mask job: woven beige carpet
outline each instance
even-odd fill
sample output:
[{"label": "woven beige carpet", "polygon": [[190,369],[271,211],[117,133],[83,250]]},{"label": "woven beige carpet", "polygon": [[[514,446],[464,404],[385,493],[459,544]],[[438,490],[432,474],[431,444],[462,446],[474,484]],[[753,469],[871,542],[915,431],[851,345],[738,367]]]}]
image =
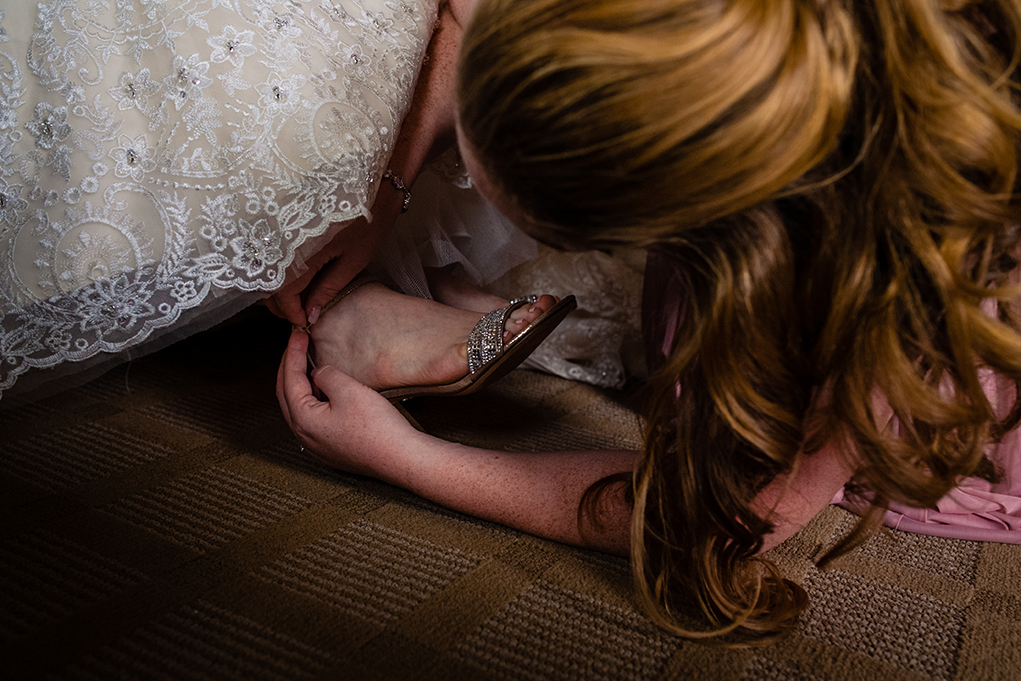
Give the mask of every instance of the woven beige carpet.
[{"label": "woven beige carpet", "polygon": [[[0,414],[0,674],[5,679],[688,679],[1021,679],[1021,548],[888,533],[820,572],[810,558],[850,528],[853,516],[832,507],[774,552],[774,559],[809,592],[812,602],[795,633],[773,647],[731,651],[679,641],[656,631],[634,606],[626,562],[556,544],[450,512],[380,483],[337,473],[303,457],[278,412],[272,383],[288,329],[257,309],[228,324],[112,372],[80,389]],[[597,389],[519,370],[475,399],[434,401],[419,405],[415,414],[433,432],[471,443],[524,450],[637,445],[636,418],[624,402]]]}]

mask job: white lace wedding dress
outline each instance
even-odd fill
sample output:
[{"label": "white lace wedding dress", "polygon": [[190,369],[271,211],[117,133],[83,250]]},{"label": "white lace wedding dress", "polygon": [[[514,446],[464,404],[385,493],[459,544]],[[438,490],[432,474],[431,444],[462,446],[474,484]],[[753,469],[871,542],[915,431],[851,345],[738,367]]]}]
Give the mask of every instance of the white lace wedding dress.
[{"label": "white lace wedding dress", "polygon": [[2,3],[0,10],[0,390],[6,403],[55,379],[94,374],[100,366],[163,345],[223,319],[282,285],[286,275],[300,271],[305,256],[352,219],[368,213],[409,100],[437,14],[436,0],[47,0]]},{"label": "white lace wedding dress", "polygon": [[[353,219],[367,215],[385,169],[437,16],[435,0],[46,0],[0,4],[0,407],[8,407],[85,380],[115,364],[156,349],[219,322],[275,290],[303,270],[304,259]],[[535,354],[531,365],[600,385],[619,385],[626,371],[620,349],[636,333],[638,274],[599,254],[537,257],[536,245],[482,200],[449,162],[418,180],[412,212],[401,220],[381,260],[405,293],[429,297],[422,268],[460,261],[479,284],[507,297],[535,291],[578,295],[581,309]]]}]

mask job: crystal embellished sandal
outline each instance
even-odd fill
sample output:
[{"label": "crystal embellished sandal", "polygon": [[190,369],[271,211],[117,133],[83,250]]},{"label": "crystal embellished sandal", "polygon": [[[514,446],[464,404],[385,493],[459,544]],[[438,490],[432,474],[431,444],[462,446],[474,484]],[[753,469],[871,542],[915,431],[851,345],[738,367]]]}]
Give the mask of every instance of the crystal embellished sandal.
[{"label": "crystal embellished sandal", "polygon": [[[459,396],[471,394],[502,377],[525,360],[577,305],[575,297],[571,294],[560,300],[521,331],[505,342],[503,337],[506,321],[512,312],[524,305],[534,303],[539,297],[535,295],[512,300],[507,306],[483,315],[469,335],[467,352],[469,372],[460,379],[451,383],[425,386],[404,386],[379,390],[380,394],[394,404],[415,427],[422,429],[399,403],[421,396]],[[351,282],[321,311],[320,316],[360,287],[378,281],[371,277],[363,277]],[[311,340],[307,356],[311,368],[316,367]],[[309,333],[311,324],[303,329]]]}]

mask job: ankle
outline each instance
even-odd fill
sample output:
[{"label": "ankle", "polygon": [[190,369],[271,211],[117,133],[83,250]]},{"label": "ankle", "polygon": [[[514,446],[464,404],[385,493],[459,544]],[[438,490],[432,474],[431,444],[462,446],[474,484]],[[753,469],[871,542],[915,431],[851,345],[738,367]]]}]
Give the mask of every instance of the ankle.
[{"label": "ankle", "polygon": [[488,293],[472,281],[460,263],[453,263],[440,268],[426,268],[426,278],[434,299],[443,304],[465,310],[482,313],[497,309],[507,304],[506,300]]}]

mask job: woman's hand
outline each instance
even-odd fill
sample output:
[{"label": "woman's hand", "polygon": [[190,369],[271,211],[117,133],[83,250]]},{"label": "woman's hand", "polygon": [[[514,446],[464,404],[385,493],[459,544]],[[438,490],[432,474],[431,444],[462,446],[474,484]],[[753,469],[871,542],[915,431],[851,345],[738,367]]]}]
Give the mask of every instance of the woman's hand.
[{"label": "woman's hand", "polygon": [[562,542],[613,553],[627,554],[630,541],[630,509],[620,484],[612,486],[599,504],[598,523],[588,517],[579,525],[579,509],[583,495],[593,483],[631,468],[636,452],[619,450],[540,453],[492,451],[448,442],[417,431],[379,394],[328,365],[316,370],[313,380],[330,401],[318,401],[305,374],[307,335],[296,331],[291,337],[278,374],[277,393],[284,416],[300,442],[323,463],[356,474],[370,476],[405,489],[451,509]]},{"label": "woman's hand", "polygon": [[367,266],[382,245],[400,209],[390,206],[391,201],[378,200],[373,208],[375,220],[371,224],[364,218],[359,218],[343,228],[334,238],[306,262],[308,269],[300,276],[280,289],[266,301],[267,307],[276,315],[283,318],[300,327],[315,321],[317,310],[322,308],[360,272]]},{"label": "woman's hand", "polygon": [[321,401],[314,396],[312,387],[305,373],[308,335],[296,330],[290,338],[278,371],[276,392],[285,419],[301,444],[323,463],[348,472],[374,477],[400,485],[406,468],[398,462],[415,451],[417,440],[423,436],[411,426],[385,398],[330,365],[315,370],[313,380],[329,401]]}]

